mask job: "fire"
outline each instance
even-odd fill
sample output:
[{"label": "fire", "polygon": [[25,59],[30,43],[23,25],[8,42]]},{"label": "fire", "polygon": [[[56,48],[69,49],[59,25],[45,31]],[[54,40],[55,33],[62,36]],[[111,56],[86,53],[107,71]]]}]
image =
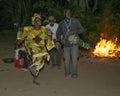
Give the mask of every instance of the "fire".
[{"label": "fire", "polygon": [[111,40],[107,41],[106,39],[100,38],[100,42],[96,44],[98,45],[95,46],[95,51],[94,49],[93,53],[95,56],[104,57],[116,57],[120,51],[120,46],[118,46],[116,45],[117,37],[114,42]]}]

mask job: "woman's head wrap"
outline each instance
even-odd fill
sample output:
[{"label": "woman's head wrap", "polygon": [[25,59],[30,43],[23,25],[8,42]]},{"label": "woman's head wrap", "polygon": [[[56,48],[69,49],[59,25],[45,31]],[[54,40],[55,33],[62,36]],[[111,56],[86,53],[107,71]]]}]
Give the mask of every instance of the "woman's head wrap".
[{"label": "woman's head wrap", "polygon": [[41,17],[40,14],[36,13],[35,12],[32,18],[32,23],[34,26],[34,22],[36,18],[39,18],[41,21]]}]

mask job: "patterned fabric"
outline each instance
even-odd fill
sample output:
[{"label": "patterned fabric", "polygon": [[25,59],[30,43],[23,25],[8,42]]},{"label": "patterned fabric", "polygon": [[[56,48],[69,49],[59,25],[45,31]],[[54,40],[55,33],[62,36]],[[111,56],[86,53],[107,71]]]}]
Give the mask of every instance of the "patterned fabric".
[{"label": "patterned fabric", "polygon": [[31,73],[35,75],[33,76],[37,76],[39,74],[39,70],[43,67],[47,59],[47,61],[49,61],[49,57],[50,59],[48,52],[49,51],[54,47],[54,43],[53,42],[50,38],[51,37],[47,35],[46,32],[46,28],[43,26],[42,25],[40,30],[33,30],[35,29],[31,26],[27,26],[29,27],[24,27],[23,30],[23,32],[19,31],[18,33],[18,37],[20,40],[24,40],[25,42],[25,46],[28,53],[31,58],[32,56],[32,66],[31,64],[30,69],[35,68],[31,71],[34,71]]}]

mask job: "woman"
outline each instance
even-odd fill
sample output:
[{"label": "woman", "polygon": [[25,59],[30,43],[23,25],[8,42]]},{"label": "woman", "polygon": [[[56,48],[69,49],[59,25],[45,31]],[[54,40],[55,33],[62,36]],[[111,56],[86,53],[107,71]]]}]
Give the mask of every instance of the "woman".
[{"label": "woman", "polygon": [[[47,31],[44,25],[43,27],[41,24],[41,16],[39,14],[35,13],[32,18],[32,22],[33,26],[27,26],[23,28],[22,29],[19,34],[21,35],[17,36],[19,37],[19,40],[24,41],[25,47],[29,57],[30,57],[32,64],[29,68],[31,73],[32,74],[34,78],[33,83],[34,83],[38,85],[40,84],[37,82],[37,78],[40,71],[40,69],[42,69],[46,61],[49,61],[49,57],[50,58],[48,53],[54,46],[54,44],[52,40],[51,41],[51,37],[52,33],[49,32],[49,34]],[[21,32],[22,34],[20,34]]]}]

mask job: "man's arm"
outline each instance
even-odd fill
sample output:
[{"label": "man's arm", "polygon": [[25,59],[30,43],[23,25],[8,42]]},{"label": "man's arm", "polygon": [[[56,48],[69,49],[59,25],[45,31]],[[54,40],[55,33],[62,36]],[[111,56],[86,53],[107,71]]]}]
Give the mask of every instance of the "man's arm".
[{"label": "man's arm", "polygon": [[85,29],[84,28],[81,24],[79,20],[75,19],[75,23],[76,22],[74,26],[76,26],[76,28],[77,34],[81,34],[85,33]]},{"label": "man's arm", "polygon": [[62,27],[60,23],[56,32],[56,38],[58,42],[59,40],[60,42],[61,38]]}]

